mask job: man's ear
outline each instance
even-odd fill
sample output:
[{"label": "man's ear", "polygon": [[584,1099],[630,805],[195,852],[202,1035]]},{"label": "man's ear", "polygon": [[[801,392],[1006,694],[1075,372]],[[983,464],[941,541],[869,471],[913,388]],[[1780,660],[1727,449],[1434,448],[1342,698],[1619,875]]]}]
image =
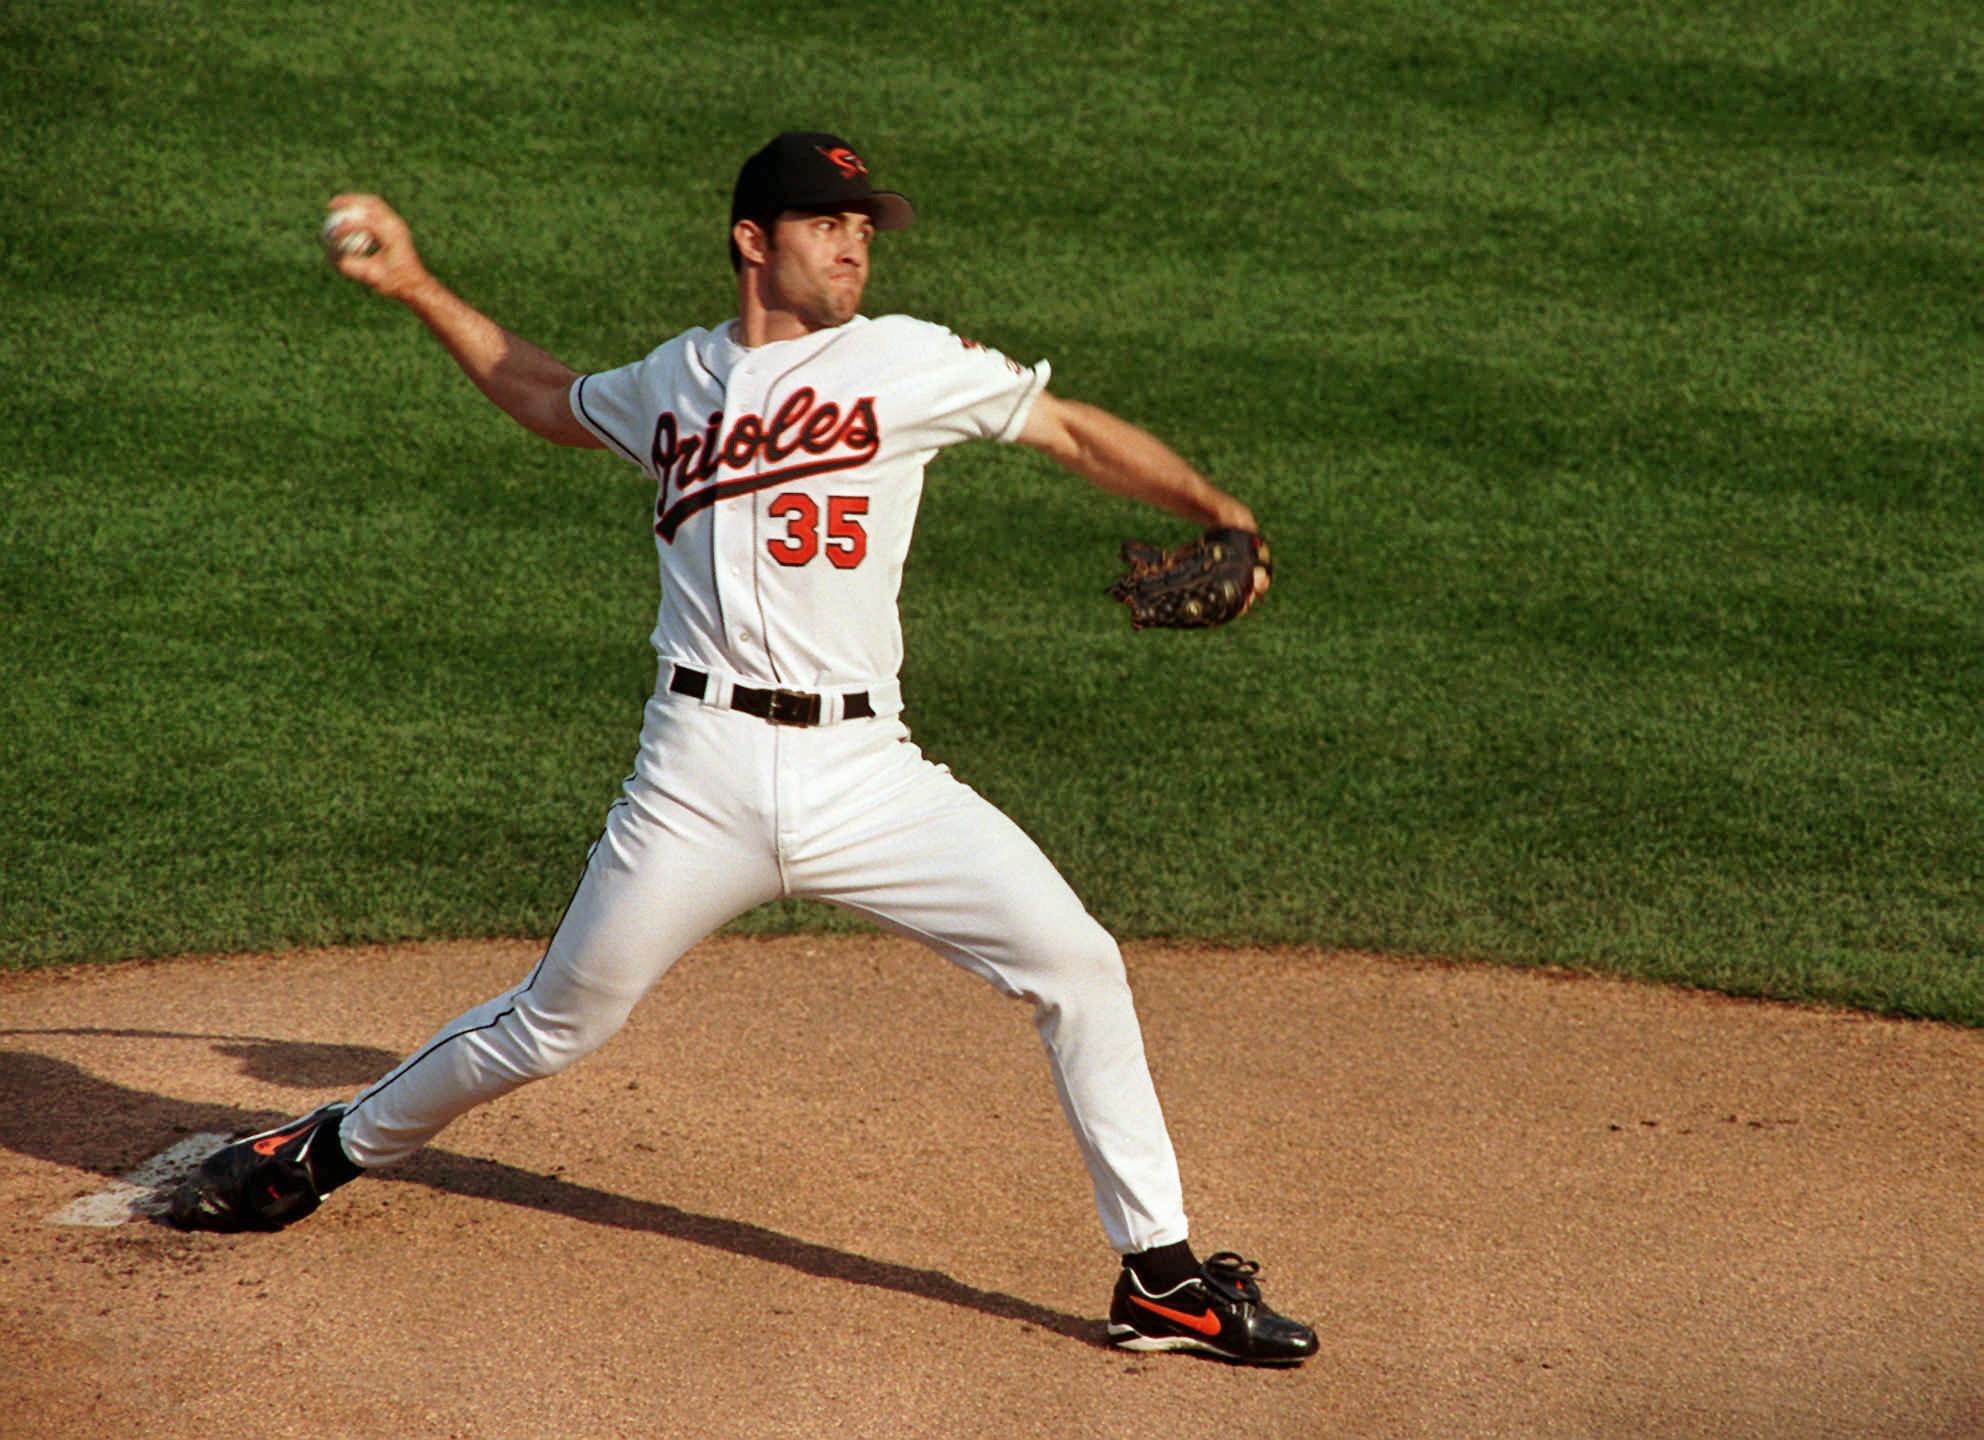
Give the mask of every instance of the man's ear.
[{"label": "man's ear", "polygon": [[752,220],[740,219],[733,224],[731,238],[746,263],[762,264],[767,261],[769,250],[769,237],[765,227]]}]

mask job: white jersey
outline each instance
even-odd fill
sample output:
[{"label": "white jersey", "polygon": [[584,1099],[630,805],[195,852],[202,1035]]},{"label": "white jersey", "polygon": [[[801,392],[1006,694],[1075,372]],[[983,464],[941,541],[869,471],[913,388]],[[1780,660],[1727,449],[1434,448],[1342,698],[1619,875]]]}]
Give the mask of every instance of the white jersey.
[{"label": "white jersey", "polygon": [[[644,468],[657,484],[653,520],[663,591],[654,638],[663,678],[644,708],[640,750],[543,957],[520,983],[458,1017],[348,1107],[338,1133],[349,1160],[372,1167],[407,1157],[467,1110],[584,1058],[618,1030],[642,995],[703,937],[759,905],[788,898],[825,902],[923,943],[1008,996],[1028,999],[1110,1244],[1124,1255],[1179,1243],[1189,1235],[1176,1160],[1151,1078],[1119,947],[1023,829],[916,746],[900,713],[898,591],[927,463],[942,447],[974,438],[1017,439],[1048,378],[936,326],[901,316],[867,320],[746,350],[728,326],[684,332],[635,364],[579,378],[569,392],[574,414],[609,448]],[[805,692],[813,701],[778,705],[766,688]]]},{"label": "white jersey", "polygon": [[661,603],[652,641],[659,656],[759,684],[809,691],[864,687],[892,691],[903,658],[897,599],[927,463],[943,447],[972,439],[1015,440],[1051,373],[1047,362],[1028,368],[937,325],[899,315],[850,321],[800,338],[747,349],[734,338],[734,323],[685,331],[633,364],[580,377],[570,391],[573,414],[610,449],[641,466],[657,484],[654,529],[661,573]]}]

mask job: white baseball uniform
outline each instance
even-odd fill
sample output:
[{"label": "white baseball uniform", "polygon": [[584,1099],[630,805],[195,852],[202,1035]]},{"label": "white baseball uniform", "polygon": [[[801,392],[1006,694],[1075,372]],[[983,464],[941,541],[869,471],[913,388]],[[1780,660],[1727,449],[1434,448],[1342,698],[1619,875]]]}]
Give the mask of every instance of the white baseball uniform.
[{"label": "white baseball uniform", "polygon": [[368,1168],[402,1159],[471,1107],[560,1069],[602,1045],[678,957],[726,921],[786,895],[830,901],[924,944],[1030,1004],[1111,1245],[1125,1253],[1187,1238],[1179,1178],[1117,947],[1038,848],[1007,816],[920,753],[899,717],[902,640],[896,602],[927,463],[942,447],[977,438],[1015,440],[1049,376],[913,317],[856,318],[841,326],[749,349],[736,341],[733,324],[688,330],[625,368],[582,376],[570,390],[572,409],[592,434],[653,478],[662,599],[652,639],[661,663],[636,762],[543,958],[520,985],[465,1013],[354,1102],[340,1129],[346,1152]]}]

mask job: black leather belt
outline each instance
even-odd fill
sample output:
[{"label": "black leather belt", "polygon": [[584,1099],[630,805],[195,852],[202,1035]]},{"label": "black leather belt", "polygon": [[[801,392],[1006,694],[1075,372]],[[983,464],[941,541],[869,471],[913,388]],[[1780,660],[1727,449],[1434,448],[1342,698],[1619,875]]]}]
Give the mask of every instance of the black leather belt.
[{"label": "black leather belt", "polygon": [[[825,707],[824,698],[820,694],[779,689],[766,689],[736,684],[731,687],[728,707],[775,724],[806,727],[821,724]],[[703,672],[676,663],[669,684],[670,691],[700,700],[707,696],[710,676]],[[872,717],[874,713],[867,691],[843,694],[840,718],[849,720]]]}]

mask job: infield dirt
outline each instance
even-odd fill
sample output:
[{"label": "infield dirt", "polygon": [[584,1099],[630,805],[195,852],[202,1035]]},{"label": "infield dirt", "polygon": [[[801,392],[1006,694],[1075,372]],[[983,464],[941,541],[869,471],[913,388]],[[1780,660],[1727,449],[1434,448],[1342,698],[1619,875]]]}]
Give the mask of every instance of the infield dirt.
[{"label": "infield dirt", "polygon": [[53,1217],[188,1136],[252,1128],[355,1091],[458,1011],[513,982],[537,956],[529,942],[459,943],[156,962],[0,976],[1,1435],[603,1437],[634,1436],[1489,1436],[1984,1436],[1984,1033],[1558,975],[1313,952],[1126,947],[1151,1059],[1183,1165],[1198,1247],[1258,1256],[1269,1302],[1318,1326],[1321,1355],[1294,1373],[1110,1351],[1101,1326],[1114,1269],[1024,1010],[916,948],[893,940],[723,937],[693,950],[604,1051],[570,1072],[468,1115],[396,1174],[354,1182],[305,1223],[276,1235],[184,1235],[150,1220],[80,1227]]}]

